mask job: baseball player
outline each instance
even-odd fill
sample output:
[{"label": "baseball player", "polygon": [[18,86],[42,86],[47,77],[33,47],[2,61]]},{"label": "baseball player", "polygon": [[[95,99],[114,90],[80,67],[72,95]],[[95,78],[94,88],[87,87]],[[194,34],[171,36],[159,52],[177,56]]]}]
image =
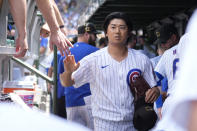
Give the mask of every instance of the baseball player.
[{"label": "baseball player", "polygon": [[189,22],[186,32],[187,32],[181,39],[178,45],[178,56],[180,59],[180,66],[178,70],[178,72],[176,72],[177,83],[175,85],[175,90],[173,95],[172,93],[172,101],[174,101],[174,103],[169,109],[166,116],[159,122],[155,130],[156,131],[161,131],[159,130],[168,131],[173,131],[177,130],[184,131],[195,131],[197,130],[196,121],[196,115],[197,107],[196,109],[197,92],[197,88],[193,85],[196,85],[196,77],[195,75],[197,74],[196,69],[197,64],[193,56],[196,52],[197,47],[196,43],[197,39],[196,35],[197,33],[197,22],[196,24],[197,18],[197,12],[196,10],[194,14],[192,17]]},{"label": "baseball player", "polygon": [[[161,43],[162,43],[164,48],[168,49],[169,50],[165,51],[155,68],[155,72],[157,76],[158,80],[157,79],[158,85],[158,86],[161,85],[161,80],[164,80],[162,79],[167,78],[168,82],[168,88],[167,95],[171,94],[173,89],[172,87],[174,83],[174,78],[175,72],[177,68],[177,64],[179,60],[180,59],[176,58],[177,51],[177,44],[179,40],[179,36],[177,30],[174,26],[170,24],[165,24],[167,25],[163,25],[160,29],[156,31],[157,38],[158,38],[156,42]],[[162,108],[162,115],[164,114],[166,107],[165,105],[168,105],[168,100],[166,99]],[[174,46],[175,44],[176,46]],[[171,48],[169,49],[167,48]],[[175,47],[172,47],[173,46]]]},{"label": "baseball player", "polygon": [[150,60],[146,56],[132,49],[127,48],[126,42],[128,35],[132,28],[132,25],[129,18],[125,13],[117,12],[113,12],[107,16],[104,22],[104,30],[108,40],[108,46],[102,49],[83,58],[80,62],[80,64],[75,62],[74,56],[70,55],[64,61],[64,65],[65,71],[60,76],[62,84],[66,86],[74,84],[74,87],[78,87],[86,82],[90,83],[90,87],[92,95],[92,111],[94,119],[94,131],[123,131],[127,130],[131,131],[135,131],[132,119],[133,119],[134,107],[133,102],[134,98],[130,92],[129,83],[133,79],[137,76],[142,75],[148,83],[152,88],[146,92],[146,102],[154,102],[157,98],[159,94],[159,89],[155,87],[156,83],[155,78],[153,73],[153,69]]},{"label": "baseball player", "polygon": [[[154,68],[155,68],[161,57],[165,51],[165,48],[163,48],[164,45],[160,43],[156,43],[158,47],[157,51],[159,55],[160,56],[153,57],[155,58],[150,59],[152,63],[153,67]],[[154,106],[155,108],[156,111],[157,109],[157,114],[160,119],[162,118],[161,111],[161,109],[163,105],[162,95],[160,95],[158,99],[156,101]],[[168,86],[166,85],[168,85],[167,78],[164,78],[162,81],[160,86],[161,86],[162,93],[166,93],[167,91]]]},{"label": "baseball player", "polygon": [[[88,82],[76,87],[70,86],[65,88],[60,84],[57,89],[63,89],[64,91],[65,96],[66,108],[67,120],[73,121],[81,124],[93,130],[94,126],[93,127],[93,122],[90,105],[87,101],[90,99],[91,92],[90,91],[90,86]],[[74,45],[74,47],[70,49],[71,54],[74,55],[77,62],[81,60],[84,57],[98,50],[99,49],[95,47],[96,36],[97,32],[95,27],[94,24],[90,23],[86,23],[85,25],[82,25],[78,27],[78,36],[77,41]],[[59,62],[58,65],[58,74],[60,74],[65,71],[64,68],[64,64],[63,59],[64,61],[65,57],[61,57]]]}]

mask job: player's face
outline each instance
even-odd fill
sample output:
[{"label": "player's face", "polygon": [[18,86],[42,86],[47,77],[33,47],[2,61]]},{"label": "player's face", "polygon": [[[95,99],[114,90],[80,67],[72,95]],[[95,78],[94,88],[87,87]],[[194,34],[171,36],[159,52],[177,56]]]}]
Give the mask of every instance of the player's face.
[{"label": "player's face", "polygon": [[172,47],[173,45],[174,47],[174,42],[170,39],[169,39],[163,44],[165,49],[168,49]]},{"label": "player's face", "polygon": [[108,40],[109,44],[118,45],[127,45],[125,44],[128,38],[128,28],[124,20],[120,19],[113,19],[112,21],[111,19],[109,26],[108,26],[106,35],[108,38]]}]

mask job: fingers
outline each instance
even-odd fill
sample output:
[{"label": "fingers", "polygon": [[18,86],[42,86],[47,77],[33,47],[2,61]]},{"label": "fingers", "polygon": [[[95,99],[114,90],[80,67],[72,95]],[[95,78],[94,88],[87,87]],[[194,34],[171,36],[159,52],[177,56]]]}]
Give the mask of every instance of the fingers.
[{"label": "fingers", "polygon": [[17,39],[16,42],[16,52],[18,52],[20,47],[19,39]]},{"label": "fingers", "polygon": [[69,49],[68,50],[64,50],[64,53],[66,57],[69,55],[71,55],[71,53]]},{"label": "fingers", "polygon": [[13,56],[19,58],[21,57],[24,57],[28,49],[28,46],[26,37],[23,38],[19,37],[18,37],[16,41],[16,52],[19,52]]},{"label": "fingers", "polygon": [[148,90],[146,93],[145,101],[148,103],[153,103],[158,97],[158,92],[157,94],[156,89],[152,89],[155,88],[154,86],[153,88]]},{"label": "fingers", "polygon": [[61,56],[65,56],[64,55],[63,49],[62,51],[58,46],[57,48],[60,52]]},{"label": "fingers", "polygon": [[19,58],[21,57],[24,57],[27,51],[27,49],[24,49],[22,50],[18,53],[13,56]]},{"label": "fingers", "polygon": [[152,95],[152,92],[150,88],[146,93],[145,96],[145,101],[148,102],[149,102]]},{"label": "fingers", "polygon": [[50,39],[50,47],[51,51],[53,49],[53,45],[55,44],[63,57],[65,54],[66,56],[70,54],[69,46],[73,47],[72,43],[69,41],[61,31],[58,31],[58,32],[51,34]]},{"label": "fingers", "polygon": [[78,62],[76,66],[76,69],[78,69],[80,65],[80,62]]},{"label": "fingers", "polygon": [[72,43],[66,38],[68,37],[65,37],[66,43],[71,47],[73,47]]}]

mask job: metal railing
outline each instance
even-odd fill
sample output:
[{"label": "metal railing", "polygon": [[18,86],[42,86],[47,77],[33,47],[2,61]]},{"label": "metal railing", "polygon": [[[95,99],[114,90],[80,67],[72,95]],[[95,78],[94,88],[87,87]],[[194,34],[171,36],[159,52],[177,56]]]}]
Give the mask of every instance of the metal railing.
[{"label": "metal railing", "polygon": [[[57,100],[56,96],[57,92],[57,50],[55,46],[54,55],[55,53],[54,57],[54,72],[55,76],[53,79],[49,77],[35,68],[33,66],[26,63],[21,59],[16,58],[11,56],[16,53],[15,52],[15,47],[7,45],[6,38],[7,40],[7,29],[9,8],[8,0],[3,0],[3,4],[1,9],[0,7],[0,57],[0,87],[2,87],[3,80],[4,81],[10,80],[9,78],[11,77],[11,73],[10,73],[13,67],[13,63],[9,61],[11,61],[12,60],[20,65],[25,68],[34,73],[38,76],[50,83],[54,85],[54,91],[53,110],[53,114],[57,114],[56,106],[57,106],[56,102]],[[27,0],[27,36],[29,48],[29,51],[30,55],[26,58],[24,59],[30,58],[37,59],[39,55],[40,35],[40,30],[43,23],[43,19],[36,6],[35,0]]]}]

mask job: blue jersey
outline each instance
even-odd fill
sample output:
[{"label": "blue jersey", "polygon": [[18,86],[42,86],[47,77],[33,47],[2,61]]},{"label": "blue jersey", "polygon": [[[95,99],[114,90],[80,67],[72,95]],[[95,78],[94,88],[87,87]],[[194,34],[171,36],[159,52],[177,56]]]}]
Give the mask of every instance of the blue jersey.
[{"label": "blue jersey", "polygon": [[[63,88],[64,90],[65,95],[66,107],[70,107],[79,106],[85,105],[84,99],[82,99],[86,96],[87,96],[91,95],[89,83],[85,83],[85,84],[77,88],[72,87],[74,86],[69,87],[65,87],[67,88],[61,86],[59,87],[58,85],[58,88]],[[98,50],[99,49],[95,47],[88,44],[81,42],[77,42],[79,43],[75,43],[73,48],[70,48],[70,51],[72,55],[74,55],[76,62],[80,61],[82,58]],[[63,61],[65,58],[66,57],[61,57],[58,66],[58,75],[64,72],[64,66]]]}]

